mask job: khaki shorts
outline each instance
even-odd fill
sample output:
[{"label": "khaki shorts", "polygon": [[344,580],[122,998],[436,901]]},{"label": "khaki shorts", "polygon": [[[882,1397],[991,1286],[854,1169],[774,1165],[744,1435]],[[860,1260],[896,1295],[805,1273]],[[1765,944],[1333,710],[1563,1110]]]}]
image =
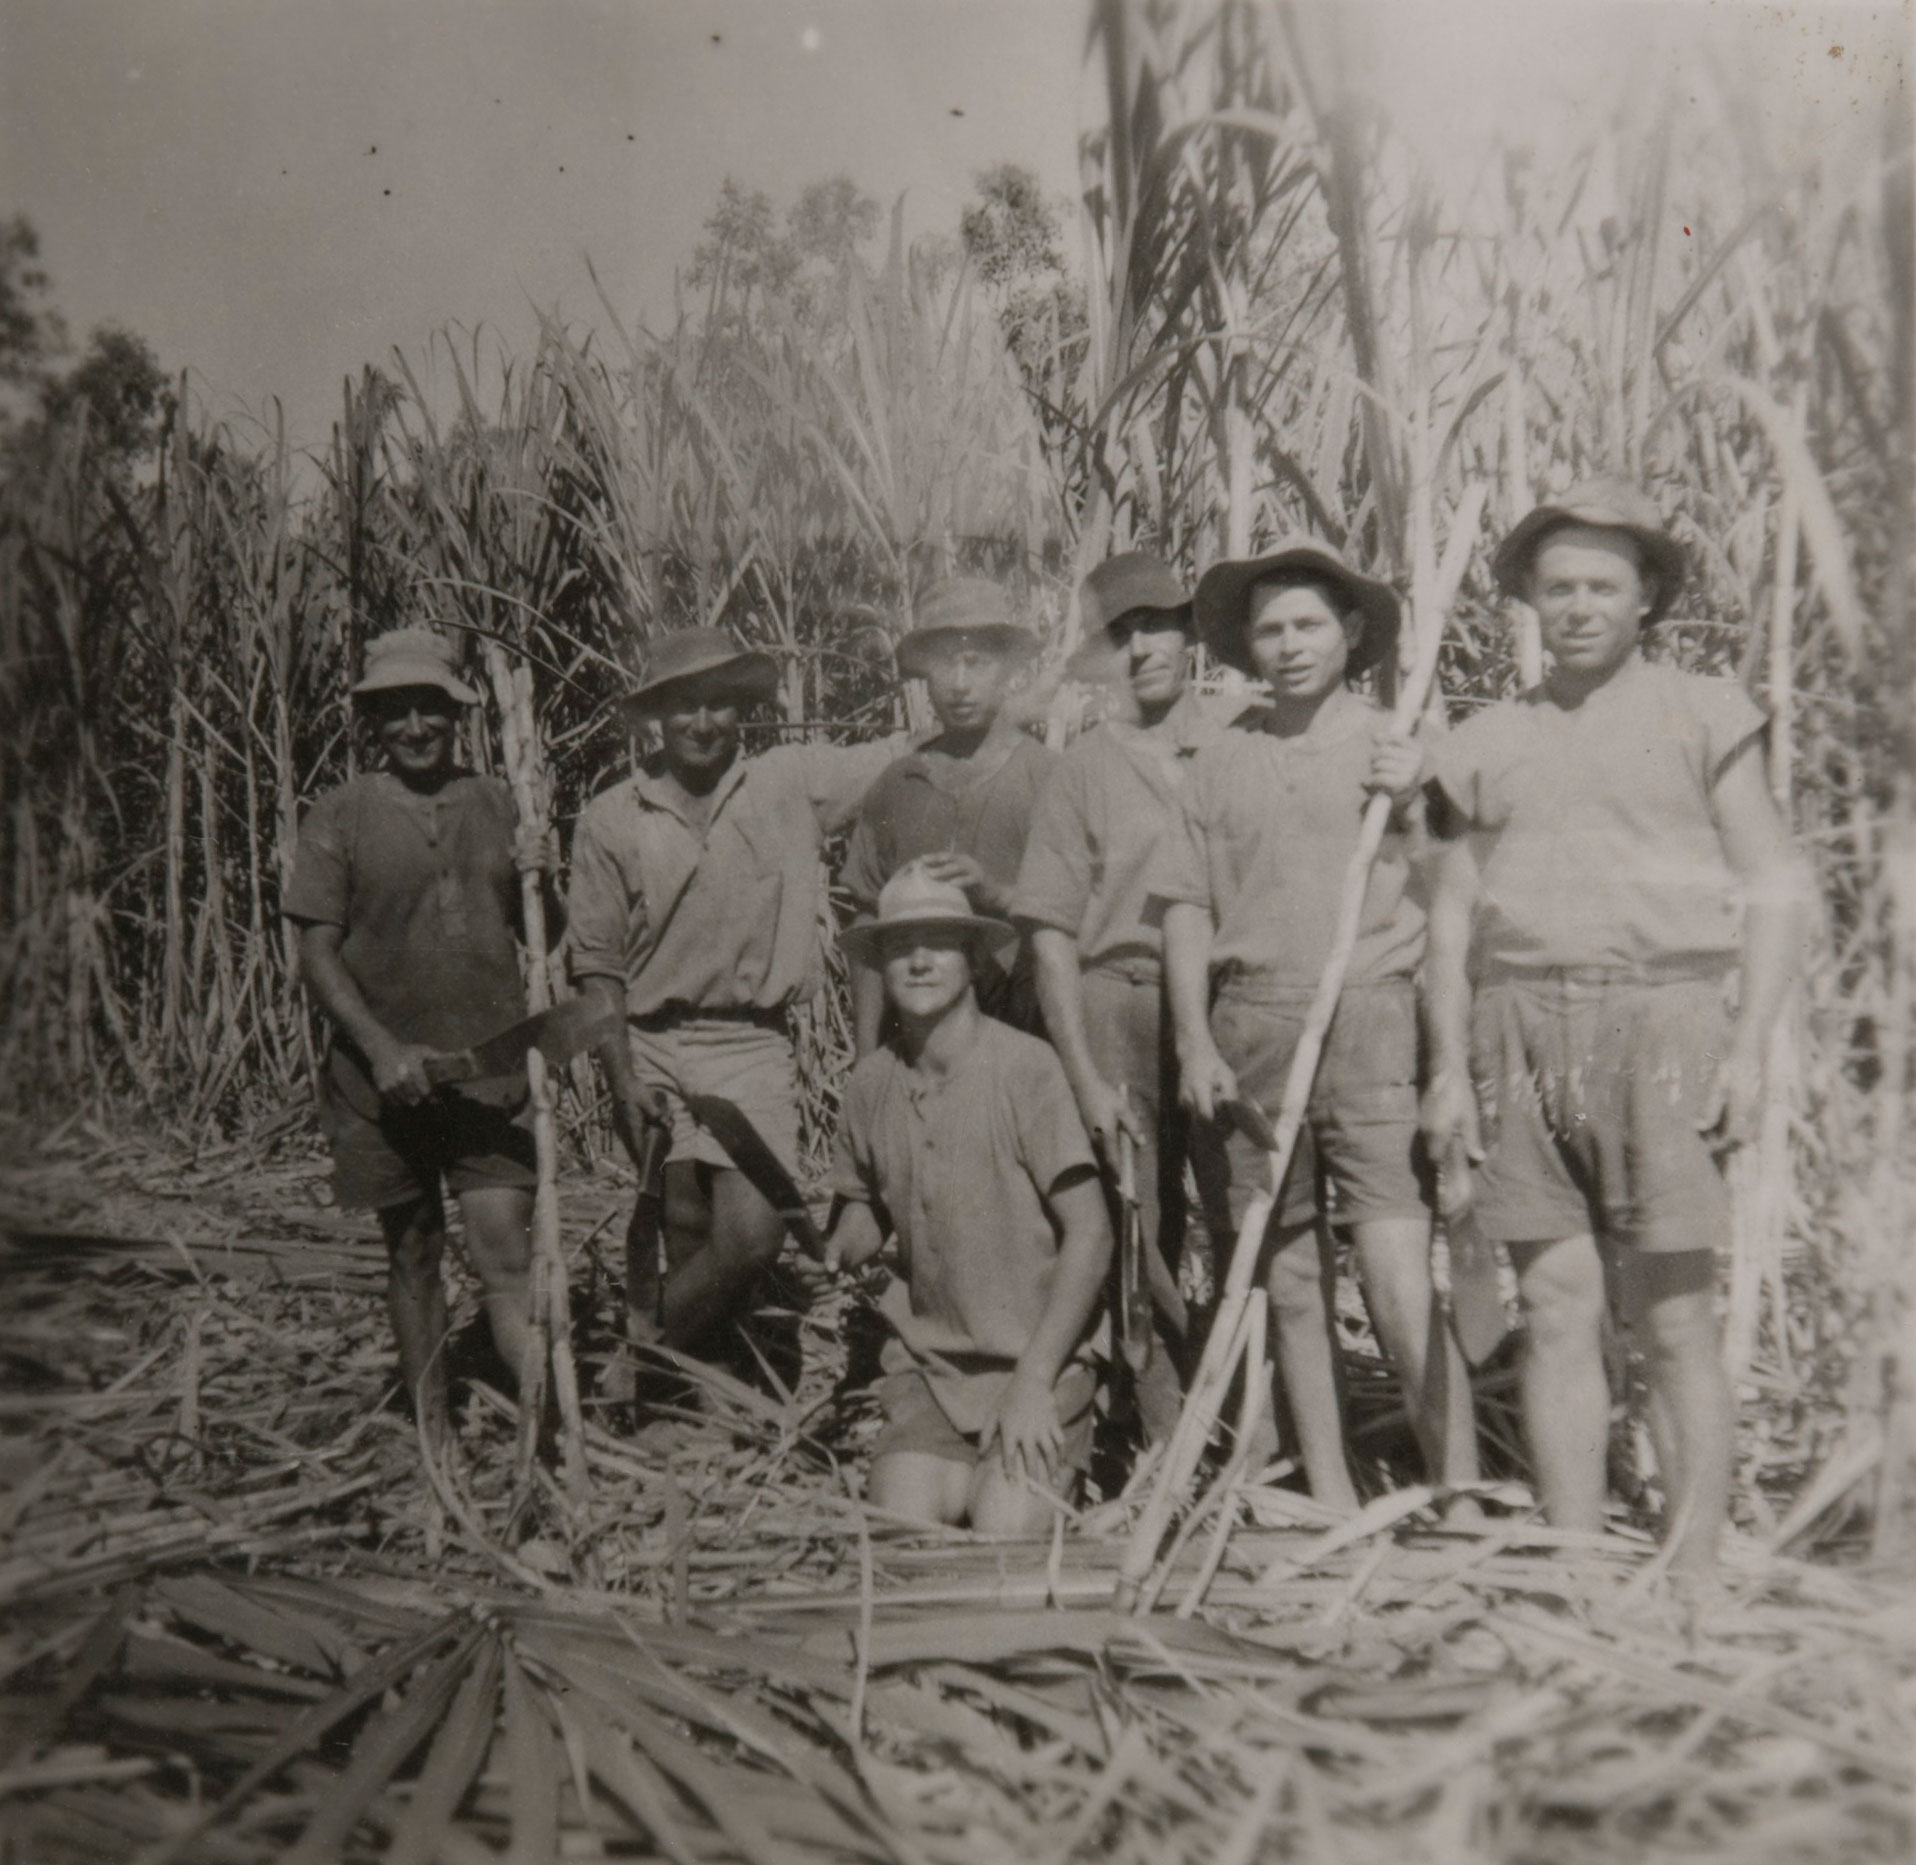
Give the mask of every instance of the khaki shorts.
[{"label": "khaki shorts", "polygon": [[662,1028],[628,1024],[632,1058],[641,1084],[664,1091],[671,1109],[672,1140],[667,1163],[694,1160],[727,1169],[733,1162],[719,1142],[696,1123],[682,1097],[683,1092],[711,1094],[733,1102],[796,1181],[800,1173],[798,1080],[794,1048],[784,1026],[742,1018],[689,1016]]},{"label": "khaki shorts", "polygon": [[[938,1400],[924,1372],[915,1366],[887,1373],[876,1388],[885,1419],[873,1446],[873,1458],[888,1454],[907,1453],[930,1456],[975,1467],[986,1454],[979,1434],[961,1431]],[[1063,1431],[1065,1471],[1052,1473],[1055,1479],[1079,1475],[1089,1466],[1094,1420],[1095,1374],[1082,1360],[1067,1364],[1054,1387],[1054,1399]],[[1011,1369],[996,1360],[974,1376],[1001,1386],[1010,1379]]]},{"label": "khaki shorts", "polygon": [[[1415,988],[1410,979],[1347,986],[1328,1033],[1305,1118],[1274,1215],[1275,1224],[1286,1229],[1310,1222],[1327,1203],[1339,1223],[1429,1216],[1429,1188],[1418,1127],[1418,1034]],[[1291,1061],[1302,1033],[1311,993],[1305,990],[1261,988],[1254,982],[1227,979],[1212,1010],[1212,1038],[1243,1093],[1275,1123]],[[1231,1218],[1236,1225],[1264,1179],[1266,1154],[1233,1126],[1221,1135],[1213,1128],[1203,1143],[1222,1150],[1229,1166]]]},{"label": "khaki shorts", "polygon": [[[440,1194],[441,1182],[453,1196],[483,1188],[533,1188],[538,1180],[529,1098],[521,1081],[516,1102],[500,1105],[445,1091],[418,1107],[385,1102],[338,1057],[322,1077],[321,1116],[333,1157],[335,1198],[342,1208],[381,1210]],[[375,1111],[361,1111],[368,1100]]]},{"label": "khaki shorts", "polygon": [[1504,978],[1479,986],[1473,1011],[1472,1068],[1487,1156],[1478,1178],[1477,1209],[1486,1236],[1506,1243],[1547,1241],[1592,1231],[1649,1253],[1713,1250],[1731,1238],[1730,1197],[1718,1163],[1696,1128],[1731,1036],[1723,979],[1710,978],[1651,983],[1586,974],[1549,973],[1533,981]]}]

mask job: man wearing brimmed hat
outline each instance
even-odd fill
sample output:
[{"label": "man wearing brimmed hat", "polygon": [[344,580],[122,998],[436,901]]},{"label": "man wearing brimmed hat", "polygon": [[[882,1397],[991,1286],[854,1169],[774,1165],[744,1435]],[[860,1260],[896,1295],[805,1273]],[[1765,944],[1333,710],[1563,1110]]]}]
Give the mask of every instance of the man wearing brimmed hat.
[{"label": "man wearing brimmed hat", "polygon": [[972,911],[964,890],[922,862],[908,865],[884,885],[875,920],[848,930],[845,944],[880,975],[895,1022],[886,1041],[854,1069],[845,1089],[827,1265],[855,1267],[877,1255],[888,1227],[895,1233],[900,1267],[880,1306],[893,1331],[882,1358],[884,1426],[875,1445],[867,1498],[879,1509],[918,1521],[965,1522],[989,1534],[1041,1533],[1089,1457],[1095,1380],[1089,1356],[1111,1250],[1111,1231],[1089,1141],[1058,1059],[1047,1044],[980,1013],[973,982],[979,962],[1009,927]]},{"label": "man wearing brimmed hat", "polygon": [[[1527,1327],[1521,1406],[1540,1493],[1553,1525],[1594,1532],[1602,1529],[1610,1396],[1600,1347],[1607,1271],[1647,1355],[1652,1425],[1678,1567],[1708,1568],[1727,1514],[1733,1405],[1720,1359],[1714,1311],[1713,1252],[1729,1245],[1729,1207],[1719,1161],[1754,1134],[1766,1048],[1806,925],[1806,880],[1765,786],[1762,715],[1740,686],[1641,660],[1640,634],[1667,614],[1683,578],[1684,554],[1643,492],[1616,479],[1585,482],[1528,514],[1501,544],[1492,563],[1500,588],[1535,607],[1550,668],[1541,686],[1471,717],[1434,754],[1439,829],[1448,839],[1433,896],[1427,973],[1432,1071],[1423,1118],[1435,1157],[1477,1162],[1473,1197],[1484,1234],[1510,1245]],[[1732,1020],[1725,991],[1738,968],[1740,918],[1740,1008]]]},{"label": "man wearing brimmed hat", "polygon": [[[982,578],[957,578],[935,585],[916,603],[913,625],[897,644],[900,674],[924,680],[939,733],[898,759],[870,789],[851,839],[843,879],[859,913],[869,915],[886,880],[909,861],[925,859],[936,876],[962,886],[977,909],[1002,917],[1008,909],[1036,801],[1055,757],[1020,728],[1005,706],[1016,680],[1038,650],[1037,636],[1014,620],[1004,590]],[[986,1012],[1033,1031],[1039,1023],[1029,962],[1015,947],[987,959],[977,983]],[[859,1053],[869,1053],[878,1041],[884,1000],[875,975],[855,966],[853,976]]]},{"label": "man wearing brimmed hat", "polygon": [[1278,1364],[1312,1493],[1332,1506],[1356,1507],[1338,1391],[1327,1217],[1349,1227],[1375,1331],[1405,1390],[1408,1412],[1433,1480],[1464,1483],[1478,1474],[1463,1360],[1437,1313],[1430,1272],[1432,1225],[1418,1145],[1416,976],[1425,930],[1407,844],[1421,769],[1420,749],[1392,733],[1389,716],[1347,683],[1394,652],[1401,618],[1396,593],[1317,540],[1298,538],[1255,559],[1215,564],[1201,579],[1194,600],[1199,631],[1215,656],[1266,683],[1269,703],[1195,758],[1181,816],[1166,836],[1152,888],[1164,904],[1165,965],[1183,1098],[1200,1123],[1192,1143],[1225,1147],[1235,1223],[1268,1168],[1254,1120],[1228,1120],[1239,1102],[1274,1116],[1311,999],[1334,942],[1339,902],[1369,793],[1387,791],[1400,807],[1370,880],[1357,944],[1285,1186],[1272,1215],[1264,1274],[1272,1307]]},{"label": "man wearing brimmed hat", "polygon": [[530,1214],[536,1174],[524,1074],[437,1091],[424,1072],[427,1057],[484,1039],[526,1014],[516,938],[521,893],[515,861],[538,856],[519,849],[513,800],[505,783],[460,768],[455,750],[459,713],[479,697],[458,675],[454,646],[428,629],[407,627],[373,639],[354,695],[376,738],[384,766],[319,798],[305,818],[283,911],[299,927],[302,977],[334,1028],[321,1090],[340,1204],[377,1209],[390,1256],[389,1299],[405,1382],[424,1430],[442,1444],[448,1429],[443,1347],[449,1323],[440,1266],[446,1234],[441,1181],[460,1201],[469,1259],[482,1285],[491,1332],[509,1371],[516,1376],[526,1341]]},{"label": "man wearing brimmed hat", "polygon": [[1150,1441],[1169,1436],[1180,1406],[1175,1360],[1187,1327],[1175,1275],[1184,1235],[1184,1116],[1176,1095],[1175,1062],[1164,1005],[1159,916],[1147,908],[1149,874],[1158,843],[1180,805],[1193,758],[1227,729],[1189,685],[1193,625],[1191,597],[1167,565],[1147,552],[1127,552],[1096,567],[1078,591],[1084,636],[1069,671],[1117,685],[1118,711],[1063,752],[1039,799],[1010,910],[1031,941],[1043,1018],[1094,1142],[1115,1168],[1121,1131],[1135,1146],[1137,1196],[1144,1222],[1146,1265],[1163,1350],[1153,1353],[1138,1384],[1139,1413]]},{"label": "man wearing brimmed hat", "polygon": [[787,1013],[822,990],[820,854],[824,839],[847,825],[865,789],[895,754],[895,745],[788,745],[741,758],[741,712],[776,692],[776,662],[716,629],[691,628],[658,638],[630,709],[658,727],[659,753],[642,771],[597,796],[581,815],[573,849],[569,903],[570,966],[586,993],[625,1016],[626,1039],[601,1046],[621,1131],[637,1157],[641,1119],[663,1113],[673,1127],[665,1174],[665,1240],[671,1268],[660,1298],[656,1260],[628,1262],[628,1320],[636,1341],[656,1339],[655,1315],[662,1309],[664,1343],[686,1351],[719,1351],[747,1309],[783,1238],[780,1217],[687,1111],[684,1092],[717,1094],[739,1107],[792,1175],[799,1173],[798,1082]]}]

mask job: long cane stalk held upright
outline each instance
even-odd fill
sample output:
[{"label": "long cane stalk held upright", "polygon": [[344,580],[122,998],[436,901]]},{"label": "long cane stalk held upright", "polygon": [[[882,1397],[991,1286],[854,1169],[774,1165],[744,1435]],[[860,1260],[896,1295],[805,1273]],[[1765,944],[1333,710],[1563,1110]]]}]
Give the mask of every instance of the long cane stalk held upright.
[{"label": "long cane stalk held upright", "polygon": [[[1264,1232],[1294,1151],[1326,1036],[1337,1005],[1360,928],[1370,875],[1388,825],[1391,800],[1380,792],[1369,799],[1343,885],[1335,935],[1290,1066],[1274,1127],[1266,1181],[1247,1209],[1238,1231],[1207,1343],[1153,1489],[1128,1545],[1114,1599],[1119,1611],[1138,1609],[1166,1530],[1196,1470],[1238,1366],[1254,1333],[1261,1344],[1256,1363],[1246,1367],[1247,1381],[1262,1377],[1261,1332],[1243,1327],[1243,1311],[1256,1295],[1252,1283]],[[1415,655],[1392,712],[1396,727],[1414,732],[1422,719],[1434,680],[1446,611],[1459,584],[1484,506],[1485,490],[1478,485],[1459,502],[1442,568],[1416,579]]]},{"label": "long cane stalk held upright", "polygon": [[[532,1049],[527,1058],[537,1169],[532,1228],[532,1336],[520,1375],[520,1428],[516,1497],[528,1496],[544,1407],[548,1363],[560,1413],[563,1461],[568,1490],[575,1500],[583,1500],[588,1484],[580,1393],[571,1349],[569,1287],[561,1245],[557,1185],[557,1136],[553,1089],[543,1055]],[[550,822],[549,789],[536,734],[530,668],[513,663],[494,639],[483,642],[487,672],[499,713],[503,758],[523,837],[542,844]],[[542,868],[529,865],[522,873],[522,905],[529,974],[528,1005],[534,1012],[549,1008],[552,998]]]}]

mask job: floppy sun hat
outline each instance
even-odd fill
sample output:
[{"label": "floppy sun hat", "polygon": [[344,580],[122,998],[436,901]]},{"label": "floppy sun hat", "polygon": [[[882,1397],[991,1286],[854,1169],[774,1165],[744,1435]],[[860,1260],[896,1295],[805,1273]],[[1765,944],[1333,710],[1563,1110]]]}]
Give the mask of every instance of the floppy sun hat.
[{"label": "floppy sun hat", "polygon": [[869,964],[876,964],[903,933],[932,931],[957,932],[994,942],[1015,938],[1015,930],[1008,922],[974,913],[962,887],[935,879],[917,862],[908,863],[887,881],[879,896],[876,919],[844,930],[841,943],[852,955]]},{"label": "floppy sun hat", "polygon": [[1492,559],[1493,577],[1502,592],[1528,601],[1528,581],[1536,554],[1551,533],[1568,525],[1622,532],[1636,540],[1650,589],[1651,603],[1644,619],[1645,626],[1661,621],[1671,607],[1687,572],[1687,557],[1680,543],[1665,528],[1658,507],[1639,488],[1618,477],[1601,477],[1579,482],[1559,497],[1538,505],[1513,527],[1499,545]]},{"label": "floppy sun hat", "polygon": [[743,649],[723,630],[702,627],[679,630],[656,639],[650,646],[645,677],[624,702],[629,709],[653,716],[672,711],[698,690],[720,693],[728,700],[746,701],[767,699],[778,689],[777,663],[763,651]]},{"label": "floppy sun hat", "polygon": [[1260,580],[1291,570],[1321,577],[1343,592],[1345,599],[1362,619],[1363,627],[1348,656],[1347,677],[1375,665],[1394,652],[1401,625],[1401,602],[1389,584],[1355,571],[1332,546],[1313,538],[1294,536],[1254,559],[1224,561],[1211,566],[1200,579],[1193,602],[1199,635],[1214,656],[1241,671],[1255,675],[1248,642],[1248,608],[1251,591]]},{"label": "floppy sun hat", "polygon": [[1022,659],[1034,657],[1040,645],[1034,633],[1013,619],[1005,592],[996,584],[984,578],[956,578],[933,585],[915,605],[912,627],[896,643],[897,668],[905,677],[925,677],[930,656],[941,645],[960,636],[984,642],[993,652]]},{"label": "floppy sun hat", "polygon": [[458,650],[453,642],[427,628],[415,627],[390,631],[371,640],[366,646],[363,676],[350,690],[362,701],[376,694],[399,689],[429,687],[443,692],[460,705],[478,705],[480,697],[476,690],[457,676]]},{"label": "floppy sun hat", "polygon": [[1109,656],[1118,644],[1115,625],[1130,619],[1135,626],[1176,627],[1188,633],[1192,626],[1192,599],[1175,574],[1162,560],[1147,552],[1127,552],[1109,559],[1087,574],[1078,591],[1083,635],[1066,671],[1073,672]]}]

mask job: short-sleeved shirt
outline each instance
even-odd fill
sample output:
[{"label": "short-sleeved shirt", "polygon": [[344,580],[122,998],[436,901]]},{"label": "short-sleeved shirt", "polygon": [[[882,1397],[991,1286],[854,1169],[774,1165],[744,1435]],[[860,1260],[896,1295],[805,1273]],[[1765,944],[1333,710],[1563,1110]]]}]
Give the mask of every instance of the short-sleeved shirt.
[{"label": "short-sleeved shirt", "polygon": [[957,852],[972,856],[993,884],[1008,895],[1015,884],[1039,794],[1057,758],[1022,730],[1014,735],[1008,753],[994,763],[990,746],[969,760],[954,758],[940,750],[936,740],[897,759],[869,788],[847,854],[844,882],[858,908],[870,913],[885,882],[908,862],[930,853]]},{"label": "short-sleeved shirt", "polygon": [[892,742],[856,746],[784,746],[734,762],[715,790],[711,814],[702,829],[682,814],[675,793],[655,774],[645,771],[597,796],[583,812],[574,838],[568,911],[571,970],[577,978],[603,974],[624,980],[628,1015],[639,1018],[674,1011],[776,1011],[815,996],[825,982],[819,932],[823,900],[820,858],[823,840],[848,824],[868,786],[895,754]]},{"label": "short-sleeved shirt", "polygon": [[[1345,876],[1358,843],[1374,746],[1388,716],[1368,702],[1349,708],[1323,733],[1284,738],[1265,729],[1256,711],[1195,757],[1181,815],[1167,829],[1149,888],[1159,901],[1193,904],[1209,911],[1213,926],[1212,968],[1250,972],[1275,985],[1313,988],[1332,947]],[[1422,958],[1426,913],[1403,831],[1393,824],[1373,867],[1348,980],[1353,984],[1412,975]]]},{"label": "short-sleeved shirt", "polygon": [[897,1239],[903,1273],[881,1301],[882,1311],[915,1357],[938,1358],[985,1356],[1013,1363],[1026,1349],[1051,1296],[1061,1244],[1047,1202],[1068,1174],[1096,1171],[1091,1146],[1058,1058],[1045,1042],[983,1017],[973,1046],[940,1083],[911,1068],[890,1042],[858,1064],[845,1088],[838,1153],[830,1183],[835,1196],[871,1205]]},{"label": "short-sleeved shirt", "polygon": [[295,922],[333,924],[343,929],[340,958],[376,1020],[398,1040],[454,1051],[496,1033],[526,1013],[516,939],[520,885],[513,857],[516,816],[509,788],[496,779],[461,772],[427,795],[413,790],[389,772],[359,776],[314,802],[301,827],[292,880],[281,908]]},{"label": "short-sleeved shirt", "polygon": [[1072,934],[1082,967],[1161,957],[1162,937],[1158,916],[1147,910],[1153,862],[1165,829],[1179,814],[1196,754],[1228,731],[1228,721],[1187,689],[1155,730],[1115,719],[1082,736],[1061,755],[1039,798],[1010,911],[1015,920]]},{"label": "short-sleeved shirt", "polygon": [[1435,780],[1457,826],[1472,831],[1482,880],[1475,950],[1478,960],[1524,969],[1587,968],[1630,970],[1661,962],[1731,962],[1740,936],[1740,910],[1710,800],[1726,764],[1765,729],[1764,715],[1739,685],[1633,659],[1575,708],[1564,708],[1542,687],[1486,709],[1452,732],[1435,754]]}]

